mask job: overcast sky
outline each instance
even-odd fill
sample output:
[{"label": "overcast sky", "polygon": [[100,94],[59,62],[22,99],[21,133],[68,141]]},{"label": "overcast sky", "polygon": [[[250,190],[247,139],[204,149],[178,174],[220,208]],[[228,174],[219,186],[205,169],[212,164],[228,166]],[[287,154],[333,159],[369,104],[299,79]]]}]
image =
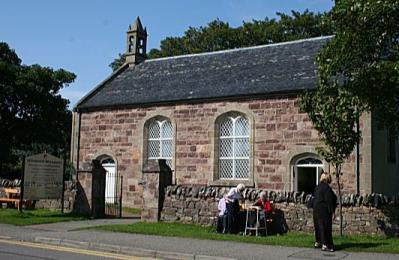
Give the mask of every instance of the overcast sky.
[{"label": "overcast sky", "polygon": [[63,68],[76,74],[78,79],[61,93],[71,101],[70,108],[74,106],[76,102],[113,72],[108,66],[119,53],[123,53],[126,48],[126,32],[130,24],[139,16],[149,35],[147,50],[158,48],[161,40],[168,36],[181,36],[189,26],[200,27],[217,18],[228,23],[233,27],[240,26],[243,21],[249,21],[253,19],[276,18],[275,12],[290,13],[291,10],[302,11],[306,9],[316,12],[322,12],[330,10],[333,4],[333,0],[163,0],[113,0],[2,0],[0,7],[0,41],[6,42],[11,46],[26,65],[38,64],[56,69]]}]

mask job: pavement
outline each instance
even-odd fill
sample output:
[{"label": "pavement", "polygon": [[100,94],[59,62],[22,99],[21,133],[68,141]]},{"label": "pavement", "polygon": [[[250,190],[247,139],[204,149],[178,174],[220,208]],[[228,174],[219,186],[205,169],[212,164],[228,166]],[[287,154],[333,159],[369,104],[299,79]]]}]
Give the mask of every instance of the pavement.
[{"label": "pavement", "polygon": [[139,257],[148,257],[160,259],[222,260],[231,259],[287,259],[291,260],[300,259],[323,259],[374,260],[399,259],[399,254],[355,253],[340,251],[329,253],[316,249],[277,246],[259,245],[244,243],[183,238],[108,232],[89,230],[81,230],[83,228],[109,224],[125,224],[137,222],[139,218],[129,218],[127,219],[102,219],[66,222],[26,226],[22,227],[4,224],[0,224],[0,240],[14,240],[48,244],[74,248],[94,250],[129,255]]}]

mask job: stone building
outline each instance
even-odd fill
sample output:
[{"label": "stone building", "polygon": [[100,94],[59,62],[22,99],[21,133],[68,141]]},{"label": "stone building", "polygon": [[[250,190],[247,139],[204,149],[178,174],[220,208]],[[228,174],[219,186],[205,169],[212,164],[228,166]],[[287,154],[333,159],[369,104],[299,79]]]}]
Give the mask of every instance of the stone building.
[{"label": "stone building", "polygon": [[[318,133],[313,127],[307,115],[298,109],[298,95],[305,90],[313,90],[317,84],[315,56],[331,37],[323,37],[222,51],[145,60],[147,33],[138,18],[127,32],[127,42],[126,63],[79,101],[75,107],[72,140],[72,161],[77,172],[84,171],[84,164],[98,159],[107,171],[123,176],[123,202],[125,206],[138,207],[142,206],[142,170],[150,160],[165,159],[173,171],[173,184],[181,185],[232,186],[240,182],[258,189],[312,192],[322,170],[329,171],[329,165],[316,153],[315,148],[319,144]],[[393,195],[399,191],[399,175],[397,159],[397,142],[382,129],[377,128],[372,116],[368,114],[362,117],[359,126],[362,133],[362,140],[351,157],[343,164],[343,193],[368,193],[375,192]],[[112,180],[106,184],[115,185]]]}]

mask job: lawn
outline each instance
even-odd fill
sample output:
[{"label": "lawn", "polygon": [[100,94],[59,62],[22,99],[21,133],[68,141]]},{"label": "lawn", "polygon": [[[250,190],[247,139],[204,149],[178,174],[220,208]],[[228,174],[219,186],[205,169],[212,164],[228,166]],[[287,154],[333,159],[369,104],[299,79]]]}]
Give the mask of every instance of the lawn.
[{"label": "lawn", "polygon": [[[283,235],[275,235],[264,237],[219,234],[215,232],[214,228],[190,224],[174,223],[150,223],[140,222],[135,224],[123,225],[109,225],[94,227],[94,229],[106,231],[155,235],[192,238],[201,239],[230,241],[259,244],[275,245],[297,247],[312,247],[314,242],[313,236],[308,234],[293,232]],[[399,238],[389,238],[381,236],[342,236],[344,237],[334,236],[335,249],[340,250],[359,252],[399,253]]]},{"label": "lawn", "polygon": [[0,223],[16,225],[20,226],[38,224],[59,222],[77,220],[81,220],[89,218],[86,216],[78,215],[71,213],[66,213],[62,214],[60,210],[52,211],[44,209],[30,210],[25,210],[21,213],[16,209],[6,209],[0,208]]},{"label": "lawn", "polygon": [[123,207],[122,211],[124,212],[122,213],[127,213],[133,215],[140,215],[141,213],[141,209],[139,208],[133,208]]}]

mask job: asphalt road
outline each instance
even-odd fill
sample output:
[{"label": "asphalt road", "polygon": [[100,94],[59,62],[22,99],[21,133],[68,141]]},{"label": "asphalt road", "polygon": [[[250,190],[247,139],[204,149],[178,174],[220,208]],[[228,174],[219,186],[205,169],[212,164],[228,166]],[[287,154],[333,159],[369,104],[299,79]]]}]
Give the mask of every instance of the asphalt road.
[{"label": "asphalt road", "polygon": [[0,260],[65,260],[69,259],[78,260],[89,260],[100,259],[98,260],[107,259],[140,259],[134,257],[110,253],[101,252],[89,250],[76,249],[57,246],[48,245],[32,243],[28,242],[10,241],[0,240]]}]

